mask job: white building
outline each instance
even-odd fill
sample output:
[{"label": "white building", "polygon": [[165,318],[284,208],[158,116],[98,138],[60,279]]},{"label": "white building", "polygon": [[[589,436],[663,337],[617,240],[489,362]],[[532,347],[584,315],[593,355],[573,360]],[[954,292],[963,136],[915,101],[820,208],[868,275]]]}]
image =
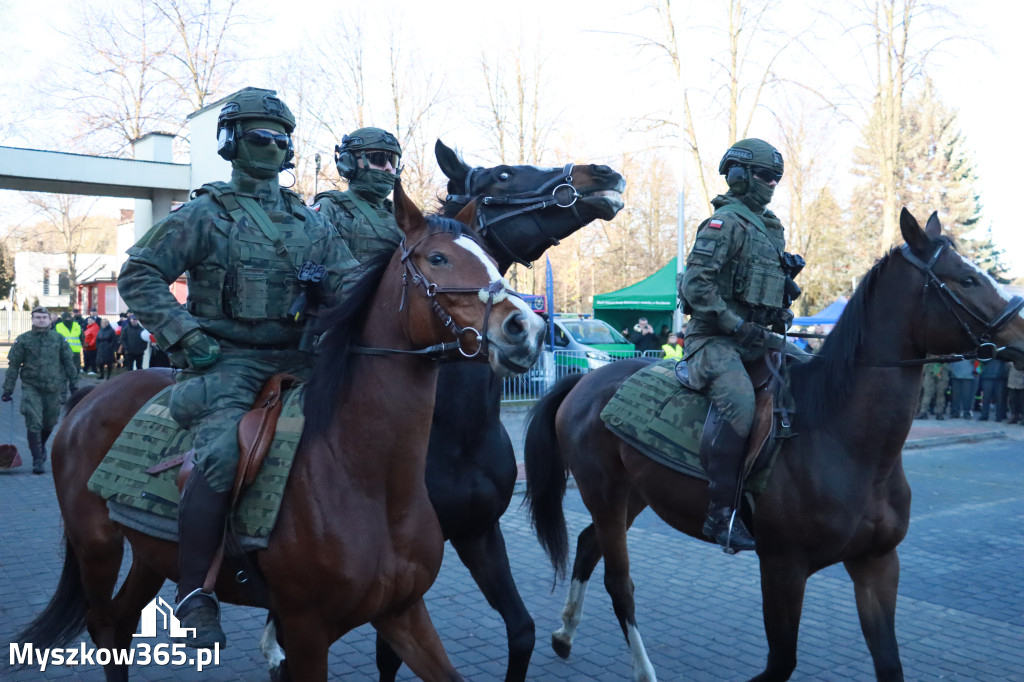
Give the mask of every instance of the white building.
[{"label": "white building", "polygon": [[[14,255],[14,284],[11,297],[17,307],[21,307],[27,301],[31,306],[37,298],[41,305],[49,307],[67,307],[73,290],[69,277],[67,255],[60,253],[21,252]],[[126,257],[124,254],[78,254],[76,261],[77,278],[79,282],[102,278],[116,278],[122,264]]]}]

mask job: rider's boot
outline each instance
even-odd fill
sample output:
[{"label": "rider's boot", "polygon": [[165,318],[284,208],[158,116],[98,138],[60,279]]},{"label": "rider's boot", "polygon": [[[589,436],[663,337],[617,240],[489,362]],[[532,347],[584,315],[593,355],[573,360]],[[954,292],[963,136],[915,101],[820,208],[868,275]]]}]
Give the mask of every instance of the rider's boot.
[{"label": "rider's boot", "polygon": [[223,538],[226,518],[228,511],[230,490],[219,494],[210,487],[202,473],[197,468],[190,476],[182,493],[179,510],[179,579],[175,614],[182,628],[195,628],[194,634],[174,640],[189,647],[201,649],[226,646],[226,637],[219,622],[220,610],[216,594],[203,591],[203,585]]},{"label": "rider's boot", "polygon": [[713,433],[703,435],[701,447],[702,460],[709,476],[709,489],[710,501],[705,522],[702,531],[704,536],[719,543],[727,553],[745,550],[754,550],[756,546],[754,538],[746,528],[735,507],[745,451],[746,439],[740,436],[728,421],[721,419],[709,427]]},{"label": "rider's boot", "polygon": [[33,460],[33,466],[32,470],[33,474],[44,474],[44,466],[45,456],[43,452],[40,432],[36,431],[28,431],[27,436],[29,447]]}]

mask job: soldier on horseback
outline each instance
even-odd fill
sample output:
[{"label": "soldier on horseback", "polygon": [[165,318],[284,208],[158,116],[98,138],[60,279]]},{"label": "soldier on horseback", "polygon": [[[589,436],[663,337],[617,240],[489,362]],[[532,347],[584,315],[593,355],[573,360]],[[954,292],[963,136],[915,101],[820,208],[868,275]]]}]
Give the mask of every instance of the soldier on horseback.
[{"label": "soldier on horseback", "polygon": [[783,338],[771,332],[784,333],[794,317],[787,307],[800,292],[792,278],[804,259],[786,253],[783,224],[767,207],[784,170],[782,156],[772,145],[754,138],[737,141],[722,158],[718,171],[725,176],[730,191],[713,199],[714,214],[699,226],[678,293],[689,319],[684,342],[690,385],[707,393],[717,410],[717,420],[707,425],[701,447],[701,458],[709,477],[710,502],[702,534],[733,550],[755,549],[755,540],[735,511],[746,442],[754,420],[755,398],[751,380],[742,363],[759,360],[768,349],[784,349]]},{"label": "soldier on horseback", "polygon": [[[192,432],[195,468],[183,490],[178,514],[179,574],[176,613],[183,627],[196,629],[185,645],[202,648],[225,644],[225,636],[219,624],[219,606],[208,575],[222,540],[238,458],[237,425],[268,378],[282,371],[305,379],[313,359],[303,343],[308,314],[319,305],[329,304],[348,287],[358,263],[321,215],[307,208],[298,195],[279,186],[278,172],[291,166],[294,116],[273,91],[247,88],[228,98],[218,117],[218,153],[232,164],[231,182],[208,183],[195,192],[195,197],[157,224],[131,249],[118,281],[119,293],[180,369],[170,399],[171,417]],[[182,307],[167,287],[183,273],[188,274],[188,301]]]},{"label": "soldier on horseback", "polygon": [[329,190],[316,195],[312,209],[319,212],[333,224],[359,261],[364,262],[369,255],[393,252],[403,237],[395,222],[392,203],[387,198],[392,192],[400,170],[399,166],[402,150],[395,136],[379,128],[367,127],[358,129],[343,137],[341,145],[336,146],[335,158],[338,172],[350,184],[347,191]]}]

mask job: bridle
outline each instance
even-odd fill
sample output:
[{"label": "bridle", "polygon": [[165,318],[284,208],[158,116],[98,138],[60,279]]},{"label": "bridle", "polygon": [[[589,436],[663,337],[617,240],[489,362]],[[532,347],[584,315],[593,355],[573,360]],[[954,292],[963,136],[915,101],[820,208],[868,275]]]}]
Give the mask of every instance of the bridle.
[{"label": "bridle", "polygon": [[[424,296],[429,300],[431,308],[446,328],[455,335],[457,341],[440,343],[422,349],[410,350],[364,347],[354,347],[350,352],[369,355],[391,355],[396,354],[424,356],[435,359],[457,349],[464,358],[488,357],[488,340],[486,331],[493,304],[501,301],[514,292],[508,289],[502,279],[490,282],[487,287],[444,287],[430,281],[422,272],[411,257],[419,245],[438,232],[431,232],[408,248],[404,237],[399,247],[401,254],[400,259],[405,271],[402,275],[402,294],[398,312],[404,311],[410,283],[421,290]],[[482,332],[473,327],[463,327],[457,324],[452,315],[437,301],[436,294],[477,294],[482,298],[487,295]],[[471,332],[475,335],[476,349],[470,354],[462,346],[463,336]]]},{"label": "bridle", "polygon": [[[926,275],[926,280],[922,294],[925,299],[932,290],[937,292],[940,300],[956,320],[965,334],[975,346],[975,350],[962,354],[954,354],[884,363],[870,363],[876,366],[914,366],[935,363],[949,363],[967,359],[977,359],[983,362],[993,360],[1001,349],[991,339],[1012,320],[1024,306],[1024,298],[1015,295],[994,318],[987,320],[966,305],[934,272],[934,266],[949,244],[944,242],[936,250],[926,263],[913,254],[909,246],[905,243],[900,249],[902,257]],[[966,313],[982,330],[976,334],[970,323],[959,313]]]},{"label": "bridle", "polygon": [[[495,232],[487,233],[493,226],[508,219],[531,212],[543,210],[552,206],[569,209],[581,228],[586,223],[579,214],[575,204],[582,197],[573,184],[574,163],[567,163],[560,174],[531,191],[504,196],[485,195],[478,198],[478,207],[476,213],[476,228],[480,234],[497,244],[513,261],[529,266],[529,262],[511,250]],[[467,205],[477,196],[472,193],[472,179],[474,174],[486,170],[480,166],[469,170],[464,180],[464,194],[447,194],[446,202]],[[486,215],[488,208],[509,209],[502,213]],[[552,238],[552,245],[559,243],[557,239]]]}]

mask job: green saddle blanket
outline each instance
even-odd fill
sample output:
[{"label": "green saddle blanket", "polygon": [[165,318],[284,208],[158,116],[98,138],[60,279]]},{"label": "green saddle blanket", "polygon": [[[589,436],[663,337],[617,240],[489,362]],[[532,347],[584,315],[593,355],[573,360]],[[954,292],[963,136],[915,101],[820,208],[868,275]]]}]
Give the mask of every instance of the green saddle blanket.
[{"label": "green saddle blanket", "polygon": [[[709,480],[699,458],[701,434],[709,411],[710,399],[705,395],[683,387],[675,375],[676,359],[661,360],[636,372],[621,386],[599,415],[608,429],[628,444],[658,463],[687,475]],[[756,494],[764,491],[770,471],[770,464],[779,449],[778,442],[769,445],[769,466],[754,468],[753,475],[746,480],[744,487],[746,491]]]},{"label": "green saddle blanket", "polygon": [[[145,404],[124,429],[89,480],[88,488],[108,501],[112,518],[141,531],[175,541],[179,494],[175,481],[180,467],[174,467],[154,475],[146,473],[146,469],[190,449],[190,433],[171,418],[168,405],[171,387],[167,387]],[[282,410],[271,447],[252,485],[242,493],[234,518],[234,527],[246,548],[265,547],[277,518],[284,490],[305,422],[301,406],[303,386],[284,392]]]}]

